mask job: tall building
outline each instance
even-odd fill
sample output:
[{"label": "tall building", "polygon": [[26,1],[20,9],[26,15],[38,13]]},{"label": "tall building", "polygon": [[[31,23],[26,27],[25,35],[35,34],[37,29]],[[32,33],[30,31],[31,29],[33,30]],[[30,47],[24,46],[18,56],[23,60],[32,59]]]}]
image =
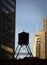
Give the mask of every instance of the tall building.
[{"label": "tall building", "polygon": [[46,30],[47,32],[47,18],[45,18],[44,21],[44,26],[43,24],[44,28],[43,26],[45,32]]},{"label": "tall building", "polygon": [[[33,56],[36,57],[36,55],[39,59],[40,55],[40,51],[39,53],[40,48],[40,35],[36,35],[34,36],[34,40],[33,51]],[[36,53],[37,51],[38,53]]]},{"label": "tall building", "polygon": [[34,38],[34,42],[33,49],[33,56],[36,57],[36,48],[37,36],[35,34]]},{"label": "tall building", "polygon": [[[1,53],[3,53],[2,55],[4,55],[4,57],[8,55],[9,56],[12,57],[11,55],[13,55],[13,49],[14,49],[14,41],[16,41],[14,40],[15,37],[14,37],[15,36],[14,29],[15,29],[15,25],[14,22],[16,22],[14,21],[14,13],[12,14],[11,13],[2,13],[1,15],[2,15],[2,20],[1,21],[3,22],[1,23],[1,48],[2,50],[1,50]],[[11,52],[9,53],[9,52]],[[4,52],[4,53],[3,52]]]},{"label": "tall building", "polygon": [[[39,32],[37,33],[37,36],[35,35],[35,39],[37,37],[37,41],[36,41],[36,55],[35,56],[41,59],[45,59],[46,57],[45,57],[46,52],[45,52],[45,32],[43,31],[42,32]],[[34,43],[35,44],[35,43]],[[33,52],[34,52],[34,51]],[[35,53],[34,54],[35,54]]]},{"label": "tall building", "polygon": [[[33,53],[33,55],[36,55],[33,57],[37,57],[41,59],[47,59],[47,18],[44,19],[43,31],[38,32],[34,37],[35,37],[34,40]],[[36,38],[37,36],[37,40]],[[35,48],[35,52],[34,50]]]},{"label": "tall building", "polygon": [[1,6],[2,2],[1,4],[2,0],[0,0],[0,13],[1,11]]},{"label": "tall building", "polygon": [[0,13],[1,19],[0,20],[1,26],[0,31],[1,29],[0,34],[0,40],[1,38],[0,45],[0,50],[1,48],[0,53],[0,59],[10,59],[14,58],[14,54],[15,40],[15,0],[5,0],[1,1],[2,4],[2,9],[1,7],[2,11]]}]

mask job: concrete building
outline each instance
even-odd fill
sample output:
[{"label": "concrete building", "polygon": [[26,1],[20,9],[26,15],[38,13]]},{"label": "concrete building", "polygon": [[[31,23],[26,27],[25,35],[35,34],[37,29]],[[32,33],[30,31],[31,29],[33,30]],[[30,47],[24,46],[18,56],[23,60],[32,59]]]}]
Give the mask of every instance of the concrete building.
[{"label": "concrete building", "polygon": [[[0,13],[1,18],[0,21],[1,24],[0,27],[1,25],[0,30],[0,59],[10,59],[14,58],[14,54],[15,40],[15,7],[14,9],[15,5],[15,0],[10,0],[12,1],[7,0],[3,0],[2,2],[1,0],[2,5],[2,9],[1,7],[2,11]],[[11,8],[7,7],[7,3],[9,7],[10,5],[10,7]],[[5,5],[5,3],[6,3],[6,4]]]},{"label": "concrete building", "polygon": [[[38,37],[36,43],[36,57],[40,58],[41,59],[45,59],[45,32],[43,30],[42,32],[38,32],[37,35]],[[35,38],[36,38],[36,37],[35,36]],[[35,43],[34,42],[34,44],[35,44]]]},{"label": "concrete building", "polygon": [[43,30],[46,31],[47,31],[47,18],[44,19]]},{"label": "concrete building", "polygon": [[0,44],[1,48],[1,54],[3,58],[12,58],[13,56],[14,49],[15,41],[14,43],[15,39],[15,31],[14,33],[15,29],[15,23],[14,18],[15,20],[14,13],[1,13],[0,15],[2,16],[1,19],[2,17],[1,24],[1,44],[0,42],[1,46]]},{"label": "concrete building", "polygon": [[[33,56],[36,57],[36,55],[39,59],[40,54],[39,49],[40,51],[40,35],[36,35],[34,36],[34,40],[33,51]],[[39,53],[36,53],[37,52]]]},{"label": "concrete building", "polygon": [[[43,25],[44,29],[44,30],[37,33],[34,37],[34,41],[33,52],[33,56],[36,57],[37,57],[41,59],[47,59],[47,18],[45,18],[44,21],[44,27]],[[37,38],[37,39],[36,40],[36,38]],[[34,50],[35,50],[35,51],[34,52]]]}]

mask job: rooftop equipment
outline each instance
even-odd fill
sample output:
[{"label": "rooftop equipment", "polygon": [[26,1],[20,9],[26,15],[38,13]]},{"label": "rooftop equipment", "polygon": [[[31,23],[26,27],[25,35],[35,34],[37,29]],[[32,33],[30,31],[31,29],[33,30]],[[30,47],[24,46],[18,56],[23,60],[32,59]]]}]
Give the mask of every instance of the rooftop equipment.
[{"label": "rooftop equipment", "polygon": [[[16,48],[16,52],[18,53],[14,53],[17,54],[16,57],[16,59],[19,55],[20,54],[26,55],[26,58],[29,54],[31,58],[32,54],[29,46],[29,33],[27,33],[23,31],[24,32],[19,33],[18,36],[18,44]],[[28,53],[20,53],[20,51],[23,46],[25,46],[26,49]],[[20,44],[20,49],[19,47]],[[17,51],[18,49],[18,52]]]}]

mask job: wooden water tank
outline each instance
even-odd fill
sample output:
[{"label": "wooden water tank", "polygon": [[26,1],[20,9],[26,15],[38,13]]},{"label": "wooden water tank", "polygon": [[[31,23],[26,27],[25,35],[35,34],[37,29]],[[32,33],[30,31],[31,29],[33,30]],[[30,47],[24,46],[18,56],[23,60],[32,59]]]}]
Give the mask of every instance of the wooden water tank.
[{"label": "wooden water tank", "polygon": [[18,36],[18,44],[21,45],[28,45],[29,43],[29,33],[23,32],[21,33],[19,33]]}]

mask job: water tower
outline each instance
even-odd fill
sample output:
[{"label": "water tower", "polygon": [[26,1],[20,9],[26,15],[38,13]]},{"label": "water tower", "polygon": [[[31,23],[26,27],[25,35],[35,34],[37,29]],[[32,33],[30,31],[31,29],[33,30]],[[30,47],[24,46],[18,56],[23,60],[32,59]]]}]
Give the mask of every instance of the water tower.
[{"label": "water tower", "polygon": [[[23,31],[24,32],[19,33],[18,36],[18,44],[16,48],[16,52],[18,49],[18,53],[15,54],[17,54],[16,57],[16,59],[19,55],[20,54],[24,54],[22,55],[26,54],[26,58],[29,54],[30,58],[32,55],[29,45],[29,33],[27,33]],[[26,50],[27,50],[27,54],[25,53],[20,53],[20,51],[23,46],[25,46]],[[20,49],[19,47],[20,44]],[[22,51],[23,51],[23,50],[22,49]]]}]

